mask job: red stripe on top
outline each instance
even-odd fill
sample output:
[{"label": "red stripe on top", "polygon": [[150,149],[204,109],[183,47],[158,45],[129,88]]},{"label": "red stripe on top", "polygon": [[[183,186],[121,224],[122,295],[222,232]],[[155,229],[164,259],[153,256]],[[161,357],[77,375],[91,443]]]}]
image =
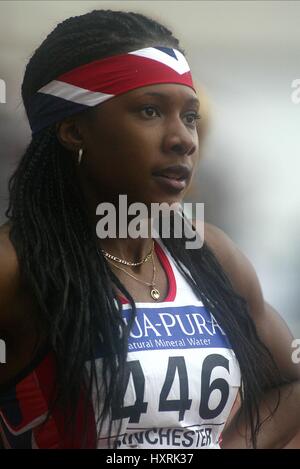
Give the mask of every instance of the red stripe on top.
[{"label": "red stripe on top", "polygon": [[160,261],[166,273],[168,279],[169,289],[166,298],[163,300],[164,302],[169,301],[173,301],[175,300],[177,288],[175,276],[172,268],[168,258],[165,253],[161,247],[158,243],[155,243],[155,250]]},{"label": "red stripe on top", "polygon": [[[155,251],[158,257],[158,258],[162,265],[167,276],[168,282],[168,290],[166,298],[162,302],[167,302],[175,300],[177,288],[175,276],[172,268],[168,258],[164,251],[159,244],[155,240],[154,245]],[[119,298],[122,304],[129,304],[126,298],[120,295]]]},{"label": "red stripe on top", "polygon": [[[82,390],[76,411],[74,426],[74,432],[69,428],[67,432],[65,430],[65,420],[70,414],[70,409],[67,409],[67,413],[55,407],[52,413],[52,420],[49,421],[48,429],[45,425],[44,435],[43,432],[43,426],[40,430],[36,428],[36,435],[38,442],[44,447],[49,447],[44,445],[50,443],[46,441],[51,437],[53,438],[55,429],[59,436],[59,448],[64,449],[81,448],[84,441],[86,448],[96,448],[96,428],[93,407],[90,401],[85,409],[85,396]],[[54,396],[56,391],[56,367],[54,353],[50,352],[44,361],[36,368],[35,372],[38,379],[39,386],[48,405],[52,402]],[[86,440],[83,439],[83,434],[85,427],[86,410],[87,410],[87,430]]]},{"label": "red stripe on top", "polygon": [[76,86],[94,92],[98,92],[115,95],[121,94],[133,89],[157,83],[178,83],[194,88],[191,75],[189,71],[181,75],[170,67],[158,61],[143,57],[127,54],[94,61],[74,69],[59,76],[56,80]]}]

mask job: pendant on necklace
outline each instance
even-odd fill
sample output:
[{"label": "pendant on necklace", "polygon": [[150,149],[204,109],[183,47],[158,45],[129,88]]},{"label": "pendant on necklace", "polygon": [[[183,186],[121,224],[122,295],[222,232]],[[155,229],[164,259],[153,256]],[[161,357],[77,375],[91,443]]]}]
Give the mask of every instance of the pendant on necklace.
[{"label": "pendant on necklace", "polygon": [[160,293],[158,289],[154,288],[152,288],[150,293],[151,297],[155,300],[158,300],[160,297]]}]

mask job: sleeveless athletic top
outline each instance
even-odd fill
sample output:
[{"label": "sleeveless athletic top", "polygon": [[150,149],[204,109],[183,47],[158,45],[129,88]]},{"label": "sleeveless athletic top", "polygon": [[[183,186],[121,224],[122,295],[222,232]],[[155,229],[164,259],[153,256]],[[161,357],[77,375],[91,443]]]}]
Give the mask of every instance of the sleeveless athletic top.
[{"label": "sleeveless athletic top", "polygon": [[[241,378],[239,365],[227,337],[210,312],[206,310],[175,264],[160,240],[156,240],[155,250],[168,278],[168,295],[163,301],[154,303],[136,303],[137,315],[129,337],[123,407],[113,410],[113,423],[111,438],[115,448],[126,449],[137,448],[192,449],[219,448],[220,436],[238,393]],[[65,435],[63,417],[56,409],[44,425],[55,382],[55,360],[52,352],[46,349],[36,359],[0,392],[0,431],[5,448],[80,448],[84,418],[84,397],[80,399],[76,421],[75,436]],[[99,413],[95,398],[90,405],[87,446],[94,447],[97,430],[96,417]],[[108,422],[105,422],[97,443],[98,448],[108,448]],[[126,323],[129,317],[131,306],[122,298],[123,319]],[[101,377],[102,354],[100,345],[96,360],[97,376]],[[122,423],[120,433],[116,434],[121,417]]]}]

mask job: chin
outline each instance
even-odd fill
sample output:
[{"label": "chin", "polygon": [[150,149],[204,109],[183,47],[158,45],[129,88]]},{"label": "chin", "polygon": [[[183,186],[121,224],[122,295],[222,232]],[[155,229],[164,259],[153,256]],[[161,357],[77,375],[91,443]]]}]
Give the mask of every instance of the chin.
[{"label": "chin", "polygon": [[181,204],[183,200],[183,196],[160,196],[162,197],[156,196],[158,197],[152,197],[148,202],[147,200],[146,204],[149,209],[151,206],[151,204],[168,204],[170,207],[175,204]]}]

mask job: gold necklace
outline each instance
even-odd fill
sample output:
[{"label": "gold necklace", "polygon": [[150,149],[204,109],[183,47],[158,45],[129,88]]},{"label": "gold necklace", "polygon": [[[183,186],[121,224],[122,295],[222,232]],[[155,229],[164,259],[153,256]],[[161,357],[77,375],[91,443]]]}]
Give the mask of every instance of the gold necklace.
[{"label": "gold necklace", "polygon": [[149,252],[145,257],[145,258],[138,262],[135,262],[137,263],[127,261],[111,254],[102,249],[101,250],[101,251],[106,258],[125,265],[132,266],[138,266],[148,261],[151,257],[153,253],[154,246],[154,242],[152,239],[152,246],[150,251]]},{"label": "gold necklace", "polygon": [[[132,278],[139,282],[143,284],[151,287],[150,292],[151,297],[155,300],[157,301],[160,297],[160,291],[157,289],[155,281],[156,274],[156,270],[155,263],[153,257],[153,253],[151,253],[151,259],[153,267],[153,273],[152,280],[151,282],[147,282],[140,279],[136,277],[132,274],[128,272],[124,269],[121,267],[114,264],[113,265],[117,268],[125,273]],[[108,261],[112,263],[110,259],[108,257]]]}]

